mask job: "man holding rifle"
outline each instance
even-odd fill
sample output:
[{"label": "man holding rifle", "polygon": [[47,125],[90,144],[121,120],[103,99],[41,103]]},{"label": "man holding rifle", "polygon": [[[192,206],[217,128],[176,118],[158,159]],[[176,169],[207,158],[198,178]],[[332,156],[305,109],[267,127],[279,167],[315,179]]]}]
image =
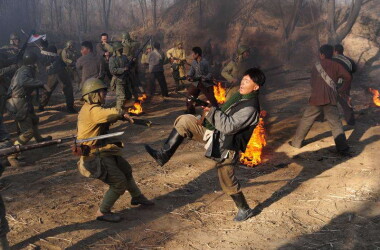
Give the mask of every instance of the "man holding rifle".
[{"label": "man holding rifle", "polygon": [[[133,177],[131,165],[121,156],[122,142],[118,141],[104,140],[93,140],[88,142],[84,142],[76,151],[80,156],[80,160],[78,166],[80,173],[86,177],[95,178],[100,180],[109,185],[109,189],[105,195],[96,216],[98,220],[110,222],[117,222],[121,221],[121,217],[111,212],[113,205],[127,189],[132,196],[131,205],[145,205],[147,206],[155,204],[145,197],[137,186]],[[80,111],[78,117],[78,132],[77,139],[79,140],[102,135],[107,133],[111,124],[119,120],[127,120],[132,123],[135,121],[123,110],[115,108],[103,108],[102,106],[105,102],[107,91],[107,87],[100,79],[90,78],[84,84],[82,90],[82,96],[85,102]]]},{"label": "man holding rifle", "polygon": [[[187,79],[192,83],[188,89],[188,94],[196,99],[200,93],[204,94],[213,107],[218,107],[217,99],[216,101],[213,90],[213,83],[211,80],[211,75],[208,61],[202,57],[202,49],[199,47],[194,47],[192,50],[192,55],[193,59],[190,70],[187,75]],[[186,103],[187,108],[185,113],[190,114],[195,114],[195,109],[194,102],[189,98]]]},{"label": "man holding rifle", "polygon": [[176,90],[178,91],[180,87],[180,81],[185,75],[185,68],[184,64],[186,63],[186,54],[184,49],[183,48],[183,43],[180,41],[175,42],[175,43],[173,48],[169,49],[166,53],[167,58],[170,60],[173,78],[176,84]]}]

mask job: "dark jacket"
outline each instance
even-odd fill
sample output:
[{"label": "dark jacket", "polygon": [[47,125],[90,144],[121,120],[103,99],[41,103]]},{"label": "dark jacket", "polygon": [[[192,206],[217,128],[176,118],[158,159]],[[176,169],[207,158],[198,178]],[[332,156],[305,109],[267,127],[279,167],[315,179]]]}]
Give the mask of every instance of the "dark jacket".
[{"label": "dark jacket", "polygon": [[258,97],[258,91],[256,95],[253,99],[243,99],[237,102],[224,112],[217,108],[213,107],[206,116],[206,118],[215,128],[213,135],[213,140],[206,152],[206,157],[212,158],[218,161],[220,161],[227,157],[228,151],[240,152],[244,152],[254,129],[259,121],[260,107]]}]

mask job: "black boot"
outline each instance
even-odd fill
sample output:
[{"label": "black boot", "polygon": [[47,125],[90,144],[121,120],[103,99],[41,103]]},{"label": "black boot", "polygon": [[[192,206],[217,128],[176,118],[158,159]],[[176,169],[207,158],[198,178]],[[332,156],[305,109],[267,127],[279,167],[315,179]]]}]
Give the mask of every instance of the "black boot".
[{"label": "black boot", "polygon": [[241,191],[240,193],[232,195],[231,196],[237,207],[239,209],[237,214],[234,219],[234,221],[244,221],[248,219],[254,215],[253,210],[249,207],[243,193]]},{"label": "black boot", "polygon": [[160,150],[155,150],[148,145],[145,145],[145,148],[148,153],[155,159],[157,163],[161,166],[168,162],[184,139],[177,131],[175,128],[174,128],[163,146]]}]

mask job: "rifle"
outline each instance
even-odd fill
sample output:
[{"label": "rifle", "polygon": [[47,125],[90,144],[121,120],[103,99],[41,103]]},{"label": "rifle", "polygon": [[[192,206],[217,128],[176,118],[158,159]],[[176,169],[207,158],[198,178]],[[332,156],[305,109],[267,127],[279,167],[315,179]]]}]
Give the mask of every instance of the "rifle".
[{"label": "rifle", "polygon": [[198,106],[205,106],[205,107],[209,106],[209,103],[205,101],[201,100],[200,99],[195,97],[191,95],[190,96],[179,92],[177,90],[176,93],[187,98],[188,102],[189,101],[195,102]]},{"label": "rifle", "polygon": [[144,126],[151,127],[153,123],[151,122],[153,121],[142,119],[138,119],[132,118],[134,122],[133,124]]},{"label": "rifle", "polygon": [[180,63],[183,63],[189,66],[191,66],[191,64],[187,62],[187,60],[186,59],[182,60],[176,57],[172,56],[172,54],[169,55],[171,55],[171,59],[180,61]]},{"label": "rifle", "polygon": [[140,49],[139,48],[132,59],[131,57],[131,59],[127,64],[128,70],[130,69],[133,63],[135,63],[135,62],[139,56],[143,51],[146,46],[147,46],[151,39],[151,37],[149,37],[149,38]]},{"label": "rifle", "polygon": [[200,82],[198,81],[209,83],[213,83],[211,84],[215,85],[218,83],[213,79],[205,79],[202,77],[190,77],[182,76],[184,77],[180,77],[179,80],[187,80],[191,82]]}]

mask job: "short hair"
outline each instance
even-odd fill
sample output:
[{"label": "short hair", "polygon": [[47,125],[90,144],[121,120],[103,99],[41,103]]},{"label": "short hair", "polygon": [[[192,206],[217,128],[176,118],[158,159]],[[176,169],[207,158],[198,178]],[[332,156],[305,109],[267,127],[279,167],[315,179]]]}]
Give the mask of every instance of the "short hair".
[{"label": "short hair", "polygon": [[263,86],[266,80],[266,77],[262,70],[258,68],[254,67],[255,68],[249,68],[249,69],[245,71],[244,76],[248,75],[254,82],[260,86]]},{"label": "short hair", "polygon": [[199,47],[193,47],[192,50],[194,53],[195,54],[199,54],[197,55],[202,56],[202,49]]},{"label": "short hair", "polygon": [[93,51],[93,46],[91,42],[89,41],[83,41],[81,44],[81,46],[87,48],[91,51]]},{"label": "short hair", "polygon": [[343,45],[339,44],[336,44],[334,47],[334,51],[335,51],[339,54],[343,54],[344,50],[344,49]]},{"label": "short hair", "polygon": [[154,42],[154,43],[153,47],[158,50],[160,49],[160,43],[158,42]]},{"label": "short hair", "polygon": [[331,59],[332,58],[334,49],[332,45],[326,44],[324,45],[322,45],[319,50],[320,54],[326,55],[324,56],[328,59]]},{"label": "short hair", "polygon": [[100,37],[105,36],[109,37],[108,36],[108,34],[106,33],[102,33],[100,36]]}]

